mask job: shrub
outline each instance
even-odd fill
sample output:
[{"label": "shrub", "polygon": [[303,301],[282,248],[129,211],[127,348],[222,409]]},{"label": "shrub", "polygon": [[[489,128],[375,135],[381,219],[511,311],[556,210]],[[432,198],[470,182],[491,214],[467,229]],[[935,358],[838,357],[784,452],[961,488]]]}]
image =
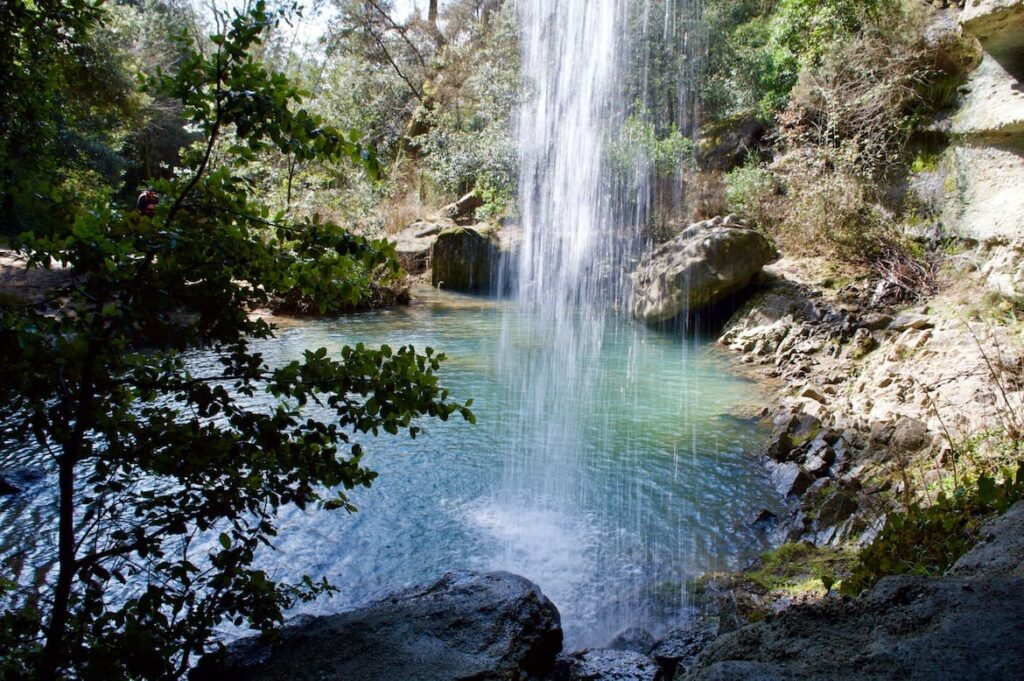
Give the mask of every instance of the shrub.
[{"label": "shrub", "polygon": [[835,47],[858,33],[862,27],[887,13],[898,12],[895,0],[711,0],[706,4],[705,17],[709,32],[708,76],[705,80],[702,95],[707,113],[714,117],[723,117],[748,109],[755,109],[768,120],[785,107],[801,69],[815,66]]},{"label": "shrub", "polygon": [[774,233],[778,225],[780,208],[779,204],[782,188],[778,176],[764,165],[748,165],[735,169],[724,177],[726,198],[730,211],[736,213],[749,221],[756,227],[767,233]]},{"label": "shrub", "polygon": [[855,595],[871,587],[883,577],[897,574],[941,575],[976,542],[981,525],[990,518],[1004,512],[1024,497],[1024,462],[1015,471],[1007,469],[1000,480],[987,475],[981,475],[972,486],[959,488],[950,495],[940,494],[936,504],[926,507],[914,504],[904,512],[890,514],[877,538],[862,551],[849,579],[844,580],[841,589],[846,594]]},{"label": "shrub", "polygon": [[[855,11],[843,2],[825,3],[817,16],[822,25],[796,18],[795,9],[808,3],[794,0],[780,4],[778,22],[789,12],[794,23],[779,40],[795,49],[798,34],[811,41],[802,57],[803,67],[787,108],[778,116],[780,156],[772,168],[784,181],[786,198],[771,216],[772,206],[762,209],[761,221],[775,221],[778,242],[797,252],[834,255],[868,265],[903,298],[930,287],[933,267],[907,248],[897,226],[899,213],[909,207],[891,201],[887,188],[893,179],[909,171],[908,143],[921,121],[930,118],[940,103],[928,101],[931,84],[961,72],[963,53],[945,41],[927,42],[915,17],[901,11],[881,12],[886,2],[873,3],[864,11]],[[735,200],[742,202],[753,192],[752,176],[741,174],[733,180]],[[822,30],[831,35],[838,31],[848,35],[842,41],[821,42],[814,38]],[[745,212],[750,215],[752,198],[745,201]]]},{"label": "shrub", "polygon": [[786,50],[803,65],[815,65],[843,39],[857,34],[866,24],[871,23],[885,13],[899,12],[899,0],[781,0],[775,10],[771,24],[771,43],[778,49]]},{"label": "shrub", "polygon": [[756,110],[763,117],[770,118],[785,105],[790,91],[796,81],[799,64],[788,51],[776,49],[771,43],[771,3],[760,0],[747,0],[738,2],[716,0],[707,4],[705,16],[709,32],[708,74],[703,83],[701,96],[706,114],[715,119],[727,117],[743,111]]},{"label": "shrub", "polygon": [[[421,416],[474,418],[466,406],[453,402],[436,377],[443,357],[429,349],[345,347],[332,357],[325,348],[306,350],[300,360],[271,366],[252,341],[273,338],[274,327],[249,312],[295,290],[315,296],[321,313],[364,300],[365,282],[356,272],[398,271],[393,246],[357,237],[330,223],[286,220],[255,197],[246,173],[254,155],[272,148],[302,160],[353,161],[375,175],[376,161],[355,139],[300,108],[301,93],[286,77],[266,69],[253,52],[278,19],[260,0],[234,16],[206,54],[185,39],[186,58],[175,74],[158,79],[162,91],[175,98],[203,142],[184,150],[183,172],[154,184],[163,199],[152,217],[104,206],[82,206],[73,224],[57,225],[55,236],[22,235],[20,247],[32,267],[66,266],[75,274],[42,301],[0,301],[0,411],[4,414],[0,446],[26,447],[35,462],[53,471],[58,521],[46,533],[56,547],[56,566],[45,580],[22,574],[17,595],[0,582],[4,602],[0,625],[0,679],[184,678],[195,658],[217,647],[215,635],[227,622],[268,632],[283,622],[285,608],[334,588],[309,577],[283,584],[254,564],[258,551],[276,535],[281,507],[354,511],[347,492],[373,482],[359,440],[380,432],[418,434]],[[210,361],[194,363],[194,350],[201,350]]]},{"label": "shrub", "polygon": [[699,172],[688,175],[685,179],[685,189],[687,209],[687,218],[690,222],[694,222],[726,214],[730,210],[726,194],[726,188],[722,174],[716,171],[710,172]]},{"label": "shrub", "polygon": [[656,175],[670,177],[679,171],[684,161],[692,156],[694,148],[692,140],[685,136],[673,123],[664,133],[659,134],[656,125],[641,107],[625,119],[617,138],[608,141],[609,157],[613,171],[624,178],[632,179],[645,169],[652,168]]},{"label": "shrub", "polygon": [[898,14],[866,25],[854,38],[821,57],[818,64],[801,72],[786,114],[780,120],[783,146],[809,146],[845,147],[857,173],[866,179],[883,180],[890,171],[903,168],[911,161],[906,157],[907,143],[915,130],[948,103],[944,96],[936,100],[936,84],[951,80],[959,84],[968,70],[969,53],[959,40],[952,38],[929,43],[916,17]]},{"label": "shrub", "polygon": [[472,37],[463,44],[449,46],[430,87],[434,102],[426,118],[428,130],[413,140],[433,181],[448,195],[459,196],[474,189],[487,198],[486,213],[491,218],[507,211],[515,192],[518,169],[518,157],[511,118],[519,99],[519,61],[515,10],[511,2],[482,18],[475,19],[467,25]]},{"label": "shrub", "polygon": [[795,235],[805,247],[813,243],[824,244],[838,255],[847,259],[865,261],[878,254],[883,246],[894,238],[894,223],[877,202],[872,187],[859,177],[848,147],[833,153],[825,149],[814,150],[809,161],[787,177],[789,201],[785,218],[788,226],[804,231]]}]

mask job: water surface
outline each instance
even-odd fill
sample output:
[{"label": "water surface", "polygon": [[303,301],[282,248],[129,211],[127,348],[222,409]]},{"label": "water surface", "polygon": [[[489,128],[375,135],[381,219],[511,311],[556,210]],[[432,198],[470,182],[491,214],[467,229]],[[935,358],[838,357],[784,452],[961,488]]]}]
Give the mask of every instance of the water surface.
[{"label": "water surface", "polygon": [[[608,317],[580,359],[586,367],[564,367],[564,374],[537,381],[530,368],[550,367],[551,344],[564,336],[549,322],[517,304],[435,293],[408,308],[322,321],[291,322],[260,349],[271,363],[291,361],[308,348],[326,347],[332,354],[353,343],[429,346],[448,355],[441,377],[456,399],[473,398],[478,423],[425,421],[421,437],[365,437],[366,463],[381,474],[371,489],[354,491],[359,513],[284,511],[275,550],[266,552],[260,560],[277,579],[326,576],[342,589],[335,597],[301,607],[303,612],[321,613],[356,606],[407,586],[431,581],[452,569],[507,570],[535,580],[560,609],[569,647],[602,644],[619,629],[636,623],[657,630],[687,614],[686,579],[709,570],[730,567],[762,546],[762,540],[743,523],[753,508],[777,503],[757,462],[744,453],[756,449],[764,433],[743,417],[759,399],[758,386],[731,373],[728,359],[710,345]],[[0,554],[23,581],[42,580],[51,565],[56,501],[46,487],[24,497],[0,499]],[[6,452],[6,463],[27,457],[26,452]],[[530,392],[545,385],[548,395]]]},{"label": "water surface", "polygon": [[[429,422],[418,440],[391,437],[367,443],[369,465],[382,474],[372,489],[356,493],[357,515],[289,513],[272,562],[281,577],[304,572],[327,575],[344,588],[336,603],[316,608],[355,604],[460,567],[507,570],[532,578],[559,607],[570,644],[600,644],[625,625],[642,624],[657,629],[686,612],[686,579],[709,570],[735,567],[739,559],[761,548],[761,539],[743,524],[753,508],[777,503],[759,465],[746,453],[756,450],[764,434],[746,415],[760,398],[758,386],[730,372],[729,360],[711,345],[614,318],[604,319],[598,337],[575,360],[587,366],[552,367],[551,356],[572,363],[572,355],[550,345],[566,338],[558,324],[518,305],[450,295],[407,308],[285,330],[269,351],[283,362],[314,346],[336,350],[346,343],[428,346],[448,354],[442,378],[457,399],[473,398],[477,424]],[[537,377],[535,371],[556,371],[557,375]],[[589,329],[594,320],[580,319],[579,326]]]}]

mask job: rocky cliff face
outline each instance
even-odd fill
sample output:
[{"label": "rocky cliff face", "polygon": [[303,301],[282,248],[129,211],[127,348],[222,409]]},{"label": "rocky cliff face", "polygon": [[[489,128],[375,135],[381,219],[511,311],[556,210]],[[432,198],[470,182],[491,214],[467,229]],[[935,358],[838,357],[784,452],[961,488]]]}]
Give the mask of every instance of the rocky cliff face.
[{"label": "rocky cliff face", "polygon": [[1024,0],[969,0],[959,20],[964,34],[979,41],[983,51],[982,61],[965,86],[962,105],[952,118],[949,130],[953,144],[947,161],[948,171],[943,219],[959,235],[983,242],[1024,240],[1024,159]]},{"label": "rocky cliff face", "polygon": [[853,601],[831,598],[819,604],[793,607],[773,618],[721,636],[704,651],[697,664],[687,675],[675,677],[694,681],[758,679],[884,679],[1013,680],[1024,678],[1024,581],[1022,574],[1024,523],[1024,501],[985,527],[980,543],[940,579],[903,575],[884,579],[867,595]]}]

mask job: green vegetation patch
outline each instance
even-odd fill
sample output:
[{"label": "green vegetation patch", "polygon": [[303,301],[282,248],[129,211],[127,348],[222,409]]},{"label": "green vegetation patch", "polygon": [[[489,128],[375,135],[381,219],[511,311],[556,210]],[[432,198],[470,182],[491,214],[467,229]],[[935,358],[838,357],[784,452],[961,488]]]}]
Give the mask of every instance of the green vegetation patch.
[{"label": "green vegetation patch", "polygon": [[783,592],[790,595],[799,595],[817,592],[827,592],[849,572],[854,560],[852,551],[846,548],[818,547],[804,542],[785,544],[761,555],[760,567],[743,573],[744,578],[763,589],[772,592]]},{"label": "green vegetation patch", "polygon": [[1000,479],[984,474],[972,484],[958,488],[951,494],[941,493],[934,505],[924,507],[914,503],[906,511],[890,514],[880,534],[860,555],[849,579],[843,581],[841,589],[844,594],[855,595],[871,587],[883,577],[902,574],[932,576],[941,575],[975,544],[981,526],[989,519],[1006,511],[1017,501],[1024,498],[1024,462],[1015,471],[1005,470]]},{"label": "green vegetation patch", "polygon": [[762,554],[754,567],[741,572],[728,575],[713,574],[699,581],[696,586],[697,596],[713,590],[712,585],[726,589],[748,590],[763,595],[768,594],[792,598],[803,597],[824,596],[841,580],[849,575],[856,560],[855,550],[844,547],[820,547],[804,542],[796,543],[790,542]]}]

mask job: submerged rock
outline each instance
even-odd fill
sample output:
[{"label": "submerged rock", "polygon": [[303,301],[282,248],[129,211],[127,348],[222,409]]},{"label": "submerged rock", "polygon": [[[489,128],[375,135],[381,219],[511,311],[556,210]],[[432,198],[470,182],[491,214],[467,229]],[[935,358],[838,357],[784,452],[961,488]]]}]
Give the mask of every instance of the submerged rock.
[{"label": "submerged rock", "polygon": [[402,679],[449,681],[457,679],[516,679],[550,675],[563,642],[559,612],[533,582],[505,572],[482,574],[456,571],[430,586],[410,589],[356,610],[332,616],[308,617],[282,631],[279,642],[270,645],[257,638],[244,639],[228,647],[226,656],[205,658],[192,675],[193,681],[271,680],[318,681],[391,681]]},{"label": "submerged rock", "polygon": [[652,634],[645,629],[638,627],[631,627],[620,632],[607,644],[607,648],[613,650],[622,650],[634,652],[647,655],[655,645],[655,640]]},{"label": "submerged rock", "polygon": [[0,472],[0,496],[19,494],[26,491],[31,486],[41,481],[45,478],[46,474],[45,470],[39,467],[28,467]]},{"label": "submerged rock", "polygon": [[658,664],[649,657],[634,652],[622,650],[587,650],[559,657],[557,672],[551,677],[556,681],[657,681],[662,678]]},{"label": "submerged rock", "polygon": [[747,287],[762,268],[776,257],[776,252],[766,238],[758,232],[740,227],[705,225],[691,227],[678,237],[658,247],[649,259],[633,274],[634,288],[633,313],[648,324],[669,321],[684,313],[693,313],[714,306]]},{"label": "submerged rock", "polygon": [[457,291],[470,292],[486,292],[492,288],[492,273],[495,268],[498,251],[497,246],[490,236],[474,228],[457,227],[444,230],[436,238],[431,251],[432,284],[436,287]]}]

